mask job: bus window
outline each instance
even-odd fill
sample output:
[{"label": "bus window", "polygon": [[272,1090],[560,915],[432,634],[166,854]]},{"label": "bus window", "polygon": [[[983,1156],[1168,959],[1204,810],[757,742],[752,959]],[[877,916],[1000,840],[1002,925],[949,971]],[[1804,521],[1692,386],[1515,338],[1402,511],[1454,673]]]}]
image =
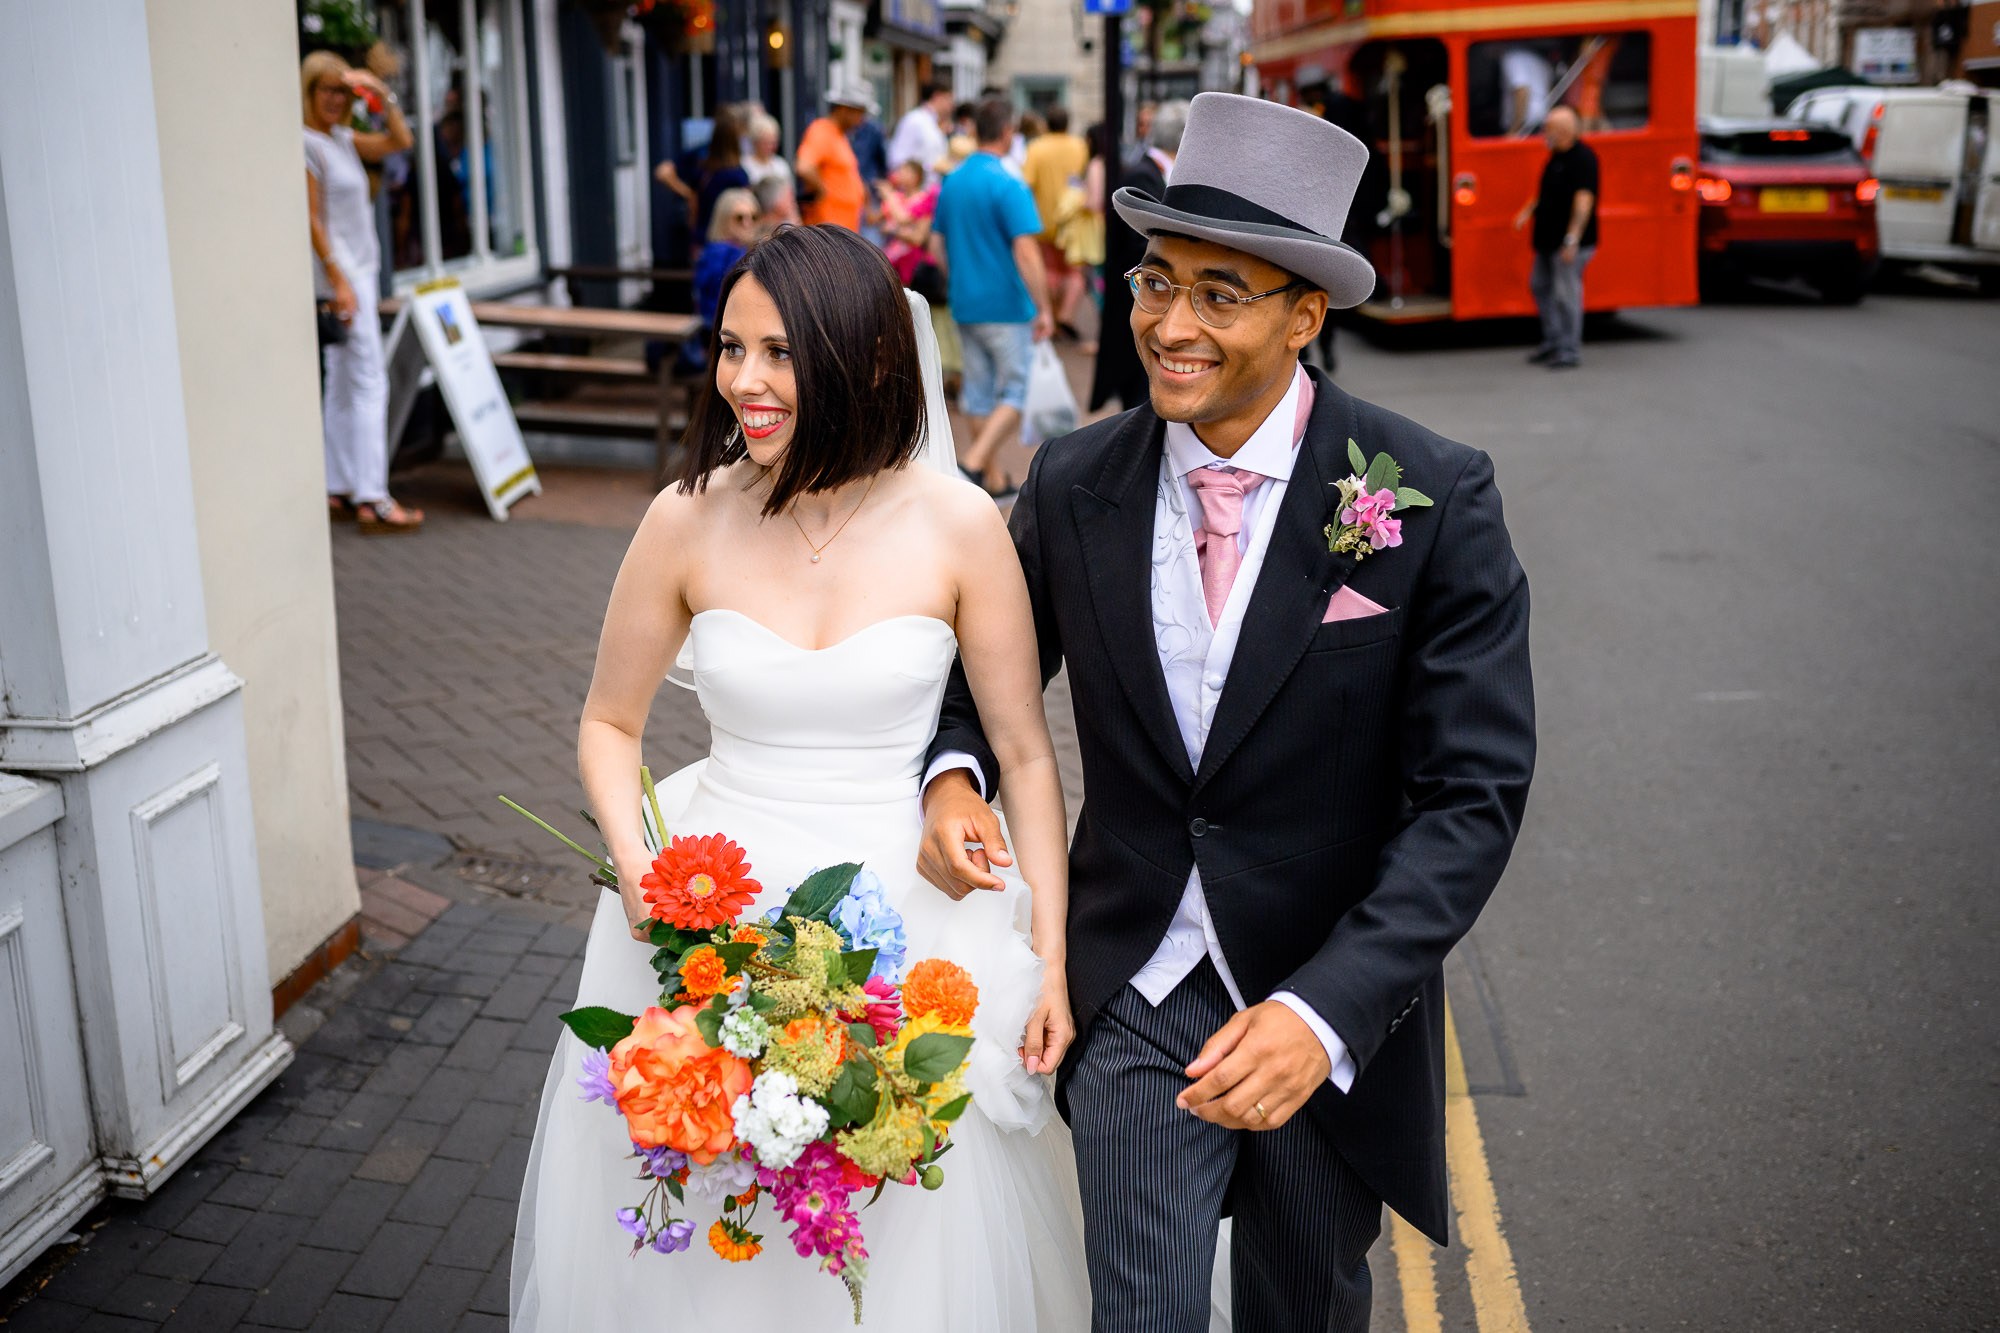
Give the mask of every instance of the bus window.
[{"label": "bus window", "polygon": [[1550,108],[1566,104],[1576,110],[1585,133],[1644,128],[1649,116],[1650,33],[1640,32],[1478,42],[1468,48],[1468,128],[1474,137],[1522,136],[1538,133]]}]

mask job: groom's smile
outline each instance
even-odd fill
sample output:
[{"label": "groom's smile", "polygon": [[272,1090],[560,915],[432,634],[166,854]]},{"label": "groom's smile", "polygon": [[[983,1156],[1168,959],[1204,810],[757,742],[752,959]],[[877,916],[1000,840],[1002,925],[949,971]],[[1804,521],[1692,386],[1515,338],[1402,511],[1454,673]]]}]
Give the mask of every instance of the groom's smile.
[{"label": "groom's smile", "polygon": [[[1297,281],[1288,271],[1244,252],[1187,237],[1157,233],[1150,237],[1142,268],[1174,288],[1164,311],[1152,312],[1135,299],[1129,323],[1148,373],[1152,408],[1161,419],[1192,424],[1209,449],[1226,457],[1247,440],[1291,384],[1299,348],[1316,336],[1325,308],[1323,293],[1292,291],[1246,301]],[[1210,318],[1196,315],[1195,300],[1209,302]]]}]

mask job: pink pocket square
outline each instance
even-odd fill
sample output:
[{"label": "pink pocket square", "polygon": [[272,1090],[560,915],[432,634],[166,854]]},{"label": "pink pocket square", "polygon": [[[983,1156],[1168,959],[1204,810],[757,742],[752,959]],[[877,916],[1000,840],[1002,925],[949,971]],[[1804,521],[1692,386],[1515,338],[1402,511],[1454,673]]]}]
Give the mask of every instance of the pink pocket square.
[{"label": "pink pocket square", "polygon": [[1344,585],[1332,595],[1322,623],[1363,618],[1386,613],[1387,609]]}]

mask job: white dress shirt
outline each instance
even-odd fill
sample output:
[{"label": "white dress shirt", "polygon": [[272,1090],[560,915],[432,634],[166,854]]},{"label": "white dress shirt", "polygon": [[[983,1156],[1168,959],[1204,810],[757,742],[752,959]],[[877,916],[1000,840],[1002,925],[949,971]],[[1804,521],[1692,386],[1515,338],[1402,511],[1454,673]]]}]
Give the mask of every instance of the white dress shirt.
[{"label": "white dress shirt", "polygon": [[943,128],[927,105],[919,105],[904,115],[899,121],[887,151],[888,165],[892,171],[906,161],[914,161],[923,169],[926,180],[937,180],[937,164],[949,155],[949,144]]},{"label": "white dress shirt", "polygon": [[[1198,768],[1250,600],[1288,484],[1301,436],[1297,420],[1304,373],[1301,369],[1285,397],[1230,460],[1215,456],[1188,425],[1168,422],[1156,500],[1151,585],[1155,637],[1168,692],[1191,764]],[[1209,625],[1193,534],[1199,503],[1185,477],[1200,467],[1234,467],[1270,478],[1245,496],[1242,528],[1237,537],[1243,561],[1218,623]],[[1221,948],[1196,867],[1191,872],[1181,902],[1157,950],[1130,983],[1156,1007],[1207,956],[1239,1011],[1246,1005]],[[1344,1092],[1350,1090],[1357,1068],[1343,1040],[1300,996],[1282,990],[1269,997],[1296,1012],[1327,1050],[1331,1081]],[[924,783],[955,767],[967,767],[984,789],[977,765],[964,754],[948,751],[931,764]]]}]

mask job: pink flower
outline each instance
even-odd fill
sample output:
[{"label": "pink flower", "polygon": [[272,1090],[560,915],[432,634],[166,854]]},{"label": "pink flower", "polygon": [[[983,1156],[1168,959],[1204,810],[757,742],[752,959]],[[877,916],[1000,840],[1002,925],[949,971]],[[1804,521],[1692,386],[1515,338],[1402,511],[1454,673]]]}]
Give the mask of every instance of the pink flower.
[{"label": "pink flower", "polygon": [[1384,517],[1376,519],[1370,526],[1368,533],[1371,547],[1376,550],[1401,545],[1401,521],[1391,518]]},{"label": "pink flower", "polygon": [[878,1045],[886,1045],[893,1041],[902,1026],[902,1014],[897,991],[893,983],[878,975],[870,975],[862,987],[869,999],[861,1013],[843,1012],[840,1016],[847,1023],[866,1021],[875,1031]]},{"label": "pink flower", "polygon": [[1353,502],[1341,510],[1340,519],[1343,524],[1360,524],[1365,527],[1369,527],[1388,518],[1395,506],[1395,496],[1393,490],[1385,488],[1370,493],[1364,488],[1357,489]]},{"label": "pink flower", "polygon": [[782,1219],[791,1225],[794,1248],[801,1257],[819,1256],[827,1271],[840,1272],[849,1257],[865,1257],[858,1219],[850,1206],[850,1188],[845,1179],[844,1160],[822,1139],[807,1145],[793,1165],[780,1172],[760,1171],[760,1181],[771,1191],[774,1208]]}]

